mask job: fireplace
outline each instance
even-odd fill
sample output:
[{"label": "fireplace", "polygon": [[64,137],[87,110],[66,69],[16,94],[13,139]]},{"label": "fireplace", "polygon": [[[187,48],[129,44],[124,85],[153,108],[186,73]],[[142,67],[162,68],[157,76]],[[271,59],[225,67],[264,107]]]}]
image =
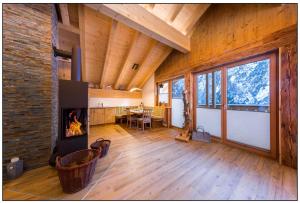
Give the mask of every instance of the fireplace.
[{"label": "fireplace", "polygon": [[62,120],[62,131],[61,129],[62,135],[62,139],[71,139],[75,137],[84,136],[86,136],[87,132],[87,109],[85,108],[62,108],[61,112]]},{"label": "fireplace", "polygon": [[58,154],[61,156],[65,155],[69,153],[88,148],[88,115],[87,111],[88,107],[88,83],[84,82],[69,80],[59,80],[59,132],[57,142],[57,146]]},{"label": "fireplace", "polygon": [[57,156],[63,156],[70,153],[88,148],[88,111],[87,113],[88,105],[88,82],[81,82],[81,52],[79,47],[74,47],[71,54],[53,47],[54,55],[57,56],[66,58],[72,58],[71,69],[71,80],[59,80],[58,95],[59,106],[58,117],[59,120],[58,125],[58,136],[56,140],[56,145],[53,150],[49,162],[50,166],[55,166],[55,161]]}]

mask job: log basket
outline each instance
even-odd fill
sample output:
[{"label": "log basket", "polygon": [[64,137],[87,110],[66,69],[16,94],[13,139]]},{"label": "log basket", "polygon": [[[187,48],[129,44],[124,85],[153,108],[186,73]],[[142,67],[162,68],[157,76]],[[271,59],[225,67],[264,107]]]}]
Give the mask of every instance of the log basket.
[{"label": "log basket", "polygon": [[97,150],[102,149],[100,150],[101,152],[99,156],[99,158],[101,158],[105,156],[106,156],[106,155],[108,152],[110,145],[111,141],[110,140],[106,140],[102,138],[100,138],[98,139],[90,145],[91,148],[95,150]]},{"label": "log basket", "polygon": [[101,152],[101,148],[100,150],[86,149],[87,150],[82,150],[74,152],[62,157],[57,156],[56,162],[56,166],[58,174],[62,188],[65,193],[74,193],[79,191],[83,189],[88,185],[91,180],[94,173],[98,158],[98,157]]}]

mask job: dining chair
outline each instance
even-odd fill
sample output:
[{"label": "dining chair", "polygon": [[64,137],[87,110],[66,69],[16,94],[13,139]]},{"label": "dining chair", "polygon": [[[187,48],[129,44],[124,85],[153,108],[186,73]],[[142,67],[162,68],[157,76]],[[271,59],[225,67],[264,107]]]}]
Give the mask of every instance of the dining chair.
[{"label": "dining chair", "polygon": [[126,117],[127,117],[125,110],[124,112],[124,107],[117,107],[116,109],[116,113],[115,118],[116,124],[119,120],[121,124],[122,124],[125,119],[126,121]]},{"label": "dining chair", "polygon": [[150,129],[152,125],[151,120],[151,116],[152,110],[150,109],[144,109],[143,112],[142,117],[137,119],[137,126],[138,128],[140,123],[142,125],[141,127],[143,130],[144,132],[145,124],[149,124]]},{"label": "dining chair", "polygon": [[130,129],[132,127],[132,123],[135,123],[137,127],[137,117],[131,113],[129,108],[126,109],[127,113],[127,128],[129,125]]}]

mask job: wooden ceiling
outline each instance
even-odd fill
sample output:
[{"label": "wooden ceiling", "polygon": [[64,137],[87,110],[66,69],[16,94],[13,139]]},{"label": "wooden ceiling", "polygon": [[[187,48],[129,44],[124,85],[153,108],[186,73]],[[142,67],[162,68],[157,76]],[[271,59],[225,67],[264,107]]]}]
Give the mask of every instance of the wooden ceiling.
[{"label": "wooden ceiling", "polygon": [[185,35],[190,35],[195,24],[208,8],[211,4],[140,4],[140,5],[153,14],[169,24],[170,25]]},{"label": "wooden ceiling", "polygon": [[[190,36],[196,23],[210,5],[208,4],[94,4],[90,5],[74,4],[59,4],[58,8],[59,18],[59,27],[60,33],[70,32],[70,36],[76,34],[80,40],[80,46],[82,50],[82,74],[83,80],[92,83],[99,84],[100,88],[108,88],[125,90],[129,90],[134,87],[141,88],[160,65],[164,61],[174,48],[182,52],[187,52],[189,48],[189,44]],[[70,37],[66,34],[61,34],[65,36],[59,36],[60,44],[70,41]],[[137,69],[132,68],[134,64],[139,64]],[[131,11],[129,16],[123,13]],[[138,16],[143,15],[143,20]]]}]

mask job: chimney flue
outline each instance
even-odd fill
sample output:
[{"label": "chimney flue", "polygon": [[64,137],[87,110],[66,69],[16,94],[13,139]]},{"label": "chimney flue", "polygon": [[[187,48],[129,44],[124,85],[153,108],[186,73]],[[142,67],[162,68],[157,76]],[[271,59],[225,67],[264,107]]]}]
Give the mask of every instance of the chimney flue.
[{"label": "chimney flue", "polygon": [[72,50],[72,54],[71,71],[71,80],[76,81],[81,81],[81,51],[80,47],[73,47]]}]

